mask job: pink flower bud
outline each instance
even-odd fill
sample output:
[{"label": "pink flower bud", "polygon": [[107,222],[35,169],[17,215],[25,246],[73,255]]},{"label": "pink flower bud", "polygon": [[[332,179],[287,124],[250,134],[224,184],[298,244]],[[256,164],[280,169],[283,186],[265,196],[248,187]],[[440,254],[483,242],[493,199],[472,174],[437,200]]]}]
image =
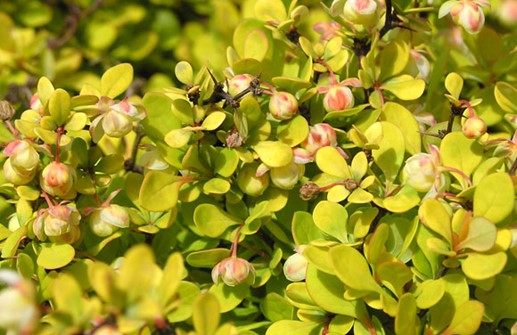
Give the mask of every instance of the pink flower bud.
[{"label": "pink flower bud", "polygon": [[111,105],[110,108],[112,111],[116,111],[130,117],[132,121],[136,121],[143,120],[146,116],[146,112],[143,106],[133,103],[129,102],[128,103],[127,98],[123,100],[116,104]]},{"label": "pink flower bud", "polygon": [[255,77],[249,74],[239,74],[231,78],[228,82],[228,93],[232,96],[234,96],[242,92],[250,87],[250,83],[254,78]]},{"label": "pink flower bud", "polygon": [[430,64],[426,57],[425,57],[420,53],[414,50],[411,50],[410,53],[415,63],[418,73],[416,77],[425,80],[427,80],[429,76],[430,72]]},{"label": "pink flower bud", "polygon": [[76,242],[79,238],[80,231],[78,226],[80,222],[81,216],[77,209],[71,206],[61,205],[56,205],[45,210],[40,213],[34,223],[33,230],[38,239],[45,240],[47,236],[52,242],[72,243]]},{"label": "pink flower bud", "polygon": [[319,123],[310,127],[309,133],[306,139],[301,143],[301,147],[305,149],[311,153],[316,153],[317,150],[323,147],[330,146],[337,146],[337,138],[336,133],[333,127],[325,123]]},{"label": "pink flower bud", "polygon": [[299,252],[296,253],[288,257],[283,267],[283,271],[285,276],[288,280],[293,282],[297,282],[305,280],[308,262],[306,258]]},{"label": "pink flower bud", "polygon": [[405,179],[408,184],[415,189],[420,192],[425,192],[429,191],[435,182],[437,173],[435,165],[433,158],[431,154],[419,153],[412,156],[406,160],[406,164],[403,171]]},{"label": "pink flower bud", "polygon": [[287,92],[275,92],[270,99],[269,104],[269,110],[274,119],[281,120],[286,120],[290,119],[295,116],[298,112],[298,102],[296,98],[291,94]]},{"label": "pink flower bud", "polygon": [[35,111],[42,115],[43,115],[43,106],[38,94],[39,93],[36,93],[31,97],[30,102],[30,108]]},{"label": "pink flower bud", "polygon": [[253,266],[249,262],[244,259],[235,257],[229,257],[224,259],[215,266],[212,271],[212,278],[213,282],[217,284],[219,282],[219,278],[227,285],[232,287],[244,282],[251,285],[254,283],[256,274]]},{"label": "pink flower bud", "polygon": [[487,126],[485,122],[480,118],[476,116],[470,116],[465,122],[462,128],[463,134],[468,138],[472,139],[476,139],[480,137],[485,134],[487,130]]},{"label": "pink flower bud", "polygon": [[376,25],[378,18],[378,14],[377,10],[378,6],[375,0],[348,0],[344,7],[344,17],[348,20],[355,24],[369,25]]},{"label": "pink flower bud", "polygon": [[439,16],[440,18],[450,13],[455,23],[463,27],[468,33],[473,34],[479,33],[484,26],[485,18],[483,11],[481,7],[490,7],[490,2],[486,0],[463,0],[457,1],[451,0],[446,2],[440,7]]},{"label": "pink flower bud", "polygon": [[313,25],[313,30],[320,34],[323,41],[330,40],[331,38],[339,36],[338,31],[341,27],[338,23],[334,22],[319,22]]},{"label": "pink flower bud", "polygon": [[90,218],[89,223],[90,227],[95,234],[102,237],[109,236],[119,228],[125,228],[129,226],[129,216],[127,211],[124,207],[114,204],[112,204],[107,206],[99,208],[92,212]]},{"label": "pink flower bud", "polygon": [[324,109],[328,112],[333,112],[345,110],[350,108],[354,106],[354,97],[350,88],[345,86],[336,85],[332,85],[328,90],[323,99],[323,103]]},{"label": "pink flower bud", "polygon": [[[11,165],[15,172],[24,177],[34,176],[40,161],[39,154],[29,142],[22,140],[17,140],[10,143],[6,149],[6,154],[10,152]],[[11,144],[14,144],[14,147],[11,147]]]},{"label": "pink flower bud", "polygon": [[75,174],[75,170],[65,164],[58,162],[52,162],[43,169],[40,180],[40,185],[43,190],[47,193],[53,196],[64,197],[68,195],[73,189],[74,180]]},{"label": "pink flower bud", "polygon": [[0,282],[9,285],[0,290],[0,329],[6,330],[8,334],[32,334],[35,325],[39,317],[39,314],[35,299],[35,289],[31,282],[26,280],[14,270],[0,269]]}]

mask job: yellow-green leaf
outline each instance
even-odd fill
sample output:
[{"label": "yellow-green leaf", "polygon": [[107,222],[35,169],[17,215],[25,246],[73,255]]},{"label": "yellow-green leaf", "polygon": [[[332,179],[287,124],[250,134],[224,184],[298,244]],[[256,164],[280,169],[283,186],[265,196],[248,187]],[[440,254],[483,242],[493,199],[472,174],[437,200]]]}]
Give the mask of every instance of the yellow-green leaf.
[{"label": "yellow-green leaf", "polygon": [[128,63],[123,63],[112,67],[103,74],[101,78],[101,83],[100,94],[111,98],[115,98],[124,92],[129,87],[132,82],[133,78],[133,67]]}]

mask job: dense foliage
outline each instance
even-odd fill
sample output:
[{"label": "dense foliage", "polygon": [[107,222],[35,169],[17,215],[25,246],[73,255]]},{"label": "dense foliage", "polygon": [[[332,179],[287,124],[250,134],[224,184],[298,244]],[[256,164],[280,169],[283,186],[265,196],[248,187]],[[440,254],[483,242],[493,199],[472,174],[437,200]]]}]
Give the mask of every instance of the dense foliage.
[{"label": "dense foliage", "polygon": [[199,335],[476,334],[517,334],[517,56],[517,0],[345,0],[323,1],[257,0],[151,0],[144,6],[141,1],[103,0],[38,1],[13,0],[0,3],[0,129],[3,169],[0,175],[0,334],[195,334]]}]

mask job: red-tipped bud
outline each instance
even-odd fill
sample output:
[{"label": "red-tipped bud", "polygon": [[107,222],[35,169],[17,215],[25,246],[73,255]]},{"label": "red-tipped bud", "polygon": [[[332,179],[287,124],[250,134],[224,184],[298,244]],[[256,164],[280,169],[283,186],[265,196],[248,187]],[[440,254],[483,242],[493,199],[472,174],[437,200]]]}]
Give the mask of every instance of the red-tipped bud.
[{"label": "red-tipped bud", "polygon": [[336,133],[333,127],[325,123],[319,123],[310,127],[310,131],[306,139],[301,143],[301,147],[305,149],[311,153],[315,153],[319,149],[323,147],[330,146],[337,146],[337,138]]},{"label": "red-tipped bud", "polygon": [[33,228],[35,235],[41,240],[45,240],[47,236],[52,242],[73,243],[79,239],[80,230],[79,229],[79,224],[81,216],[77,209],[71,206],[61,205],[56,205],[44,211],[39,215],[34,223]]},{"label": "red-tipped bud", "polygon": [[344,7],[344,17],[348,20],[355,24],[360,24],[369,26],[377,23],[378,17],[378,12],[377,10],[378,6],[376,0],[348,0]]},{"label": "red-tipped bud", "polygon": [[350,108],[354,106],[354,97],[350,88],[344,86],[336,85],[332,85],[328,90],[323,99],[323,103],[324,109],[328,112],[333,112],[345,110]]},{"label": "red-tipped bud", "polygon": [[40,185],[43,190],[47,193],[53,196],[64,197],[68,195],[73,189],[75,171],[70,167],[65,164],[58,162],[52,162],[44,168],[41,175],[40,181]]},{"label": "red-tipped bud", "polygon": [[463,27],[469,34],[476,34],[480,32],[484,25],[485,17],[481,7],[490,7],[490,2],[486,0],[465,0],[457,1],[451,0],[442,4],[439,13],[439,17],[442,17],[449,13],[450,13],[455,23]]},{"label": "red-tipped bud", "polygon": [[234,96],[242,92],[250,87],[250,84],[254,78],[255,77],[249,74],[239,74],[231,78],[228,82],[228,93],[232,96]]},{"label": "red-tipped bud", "polygon": [[463,134],[468,138],[472,139],[476,139],[480,137],[485,134],[487,130],[487,126],[485,122],[480,118],[476,116],[470,116],[465,122],[462,128]]},{"label": "red-tipped bud", "polygon": [[247,164],[240,169],[237,176],[237,184],[241,190],[243,192],[248,195],[255,196],[259,196],[266,190],[269,185],[269,177],[268,173],[264,173],[257,176],[257,172],[258,164],[252,163],[254,164]]},{"label": "red-tipped bud", "polygon": [[275,92],[270,99],[269,106],[269,110],[274,119],[281,120],[286,120],[290,119],[295,116],[298,112],[298,102],[296,98],[291,94],[287,92]]},{"label": "red-tipped bud", "polygon": [[283,271],[285,276],[289,281],[296,282],[300,281],[305,280],[307,269],[308,262],[301,252],[302,252],[303,248],[298,248],[301,249],[294,254],[288,257],[283,267]]},{"label": "red-tipped bud", "polygon": [[227,286],[235,286],[241,283],[253,284],[255,280],[255,275],[256,275],[254,267],[246,260],[241,258],[233,257],[229,257],[224,259],[215,266],[212,271],[212,278],[213,282],[217,284],[219,281],[219,277]]}]

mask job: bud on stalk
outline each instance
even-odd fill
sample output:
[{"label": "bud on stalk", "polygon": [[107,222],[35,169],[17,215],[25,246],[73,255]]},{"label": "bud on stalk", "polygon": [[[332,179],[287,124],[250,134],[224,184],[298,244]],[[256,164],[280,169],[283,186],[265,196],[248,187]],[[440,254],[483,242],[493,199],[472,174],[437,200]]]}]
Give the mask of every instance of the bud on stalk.
[{"label": "bud on stalk", "polygon": [[215,266],[212,271],[212,278],[213,282],[217,284],[219,282],[219,278],[227,285],[232,287],[244,282],[245,282],[251,285],[254,283],[256,274],[254,268],[247,260],[240,258],[232,256],[224,259]]},{"label": "bud on stalk", "polygon": [[287,92],[274,92],[270,99],[269,104],[269,110],[274,119],[281,120],[286,120],[290,119],[295,116],[298,112],[298,102],[296,98],[291,94]]}]

